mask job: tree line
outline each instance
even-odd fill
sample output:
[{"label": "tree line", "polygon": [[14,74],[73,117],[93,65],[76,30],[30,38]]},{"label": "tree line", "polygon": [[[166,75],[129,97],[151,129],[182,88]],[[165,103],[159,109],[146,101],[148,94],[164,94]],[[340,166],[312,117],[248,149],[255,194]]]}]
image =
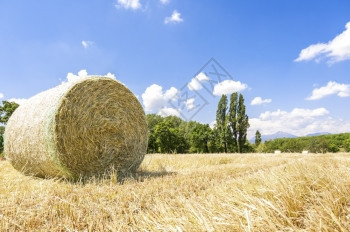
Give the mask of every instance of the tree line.
[{"label": "tree line", "polygon": [[2,103],[0,106],[0,155],[3,151],[4,147],[4,139],[3,137],[5,129],[5,126],[7,122],[12,114],[19,105],[17,103],[13,102],[6,101],[2,101]]},{"label": "tree line", "polygon": [[253,152],[254,148],[247,140],[247,130],[249,126],[248,117],[246,114],[243,95],[234,92],[230,97],[230,101],[228,106],[228,98],[225,94],[220,98],[216,113],[216,124],[212,129],[208,124],[204,124],[194,121],[185,121],[178,117],[174,116],[162,117],[155,114],[148,114],[147,116],[149,138],[148,143],[148,153],[206,153],[229,152]]},{"label": "tree line", "polygon": [[[146,115],[148,126],[148,153],[218,153],[222,152],[239,153],[251,152],[266,153],[270,153],[279,150],[282,152],[295,152],[299,153],[306,150],[312,153],[319,153],[345,151],[350,153],[350,133],[315,136],[309,137],[287,138],[280,138],[263,142],[262,143],[260,131],[256,131],[255,136],[255,143],[251,144],[247,139],[247,130],[249,127],[249,121],[245,108],[243,94],[234,93],[229,98],[224,94],[219,100],[216,112],[216,125],[210,128],[209,124],[204,124],[194,121],[185,121],[178,117],[174,116],[162,117],[155,114],[150,114]],[[0,155],[3,151],[3,147],[4,141],[3,136],[6,124],[9,118],[18,106],[16,102],[2,101],[2,105],[0,105]]]},{"label": "tree line", "polygon": [[[148,153],[205,153],[228,152],[252,152],[253,148],[246,139],[247,133],[247,128],[249,127],[248,118],[245,112],[244,98],[242,94],[233,93],[230,98],[230,105],[228,106],[227,96],[223,94],[219,102],[216,114],[216,125],[212,129],[208,124],[204,124],[194,121],[185,121],[178,117],[174,116],[162,117],[155,114],[149,114],[146,116],[148,125]],[[3,101],[0,107],[0,123],[5,126],[0,126],[0,153],[3,153],[3,135],[6,124],[9,118],[18,106],[18,104],[13,102]]]},{"label": "tree line", "polygon": [[350,152],[350,133],[343,133],[341,134],[335,134],[315,136],[302,137],[292,138],[280,138],[268,141],[259,145],[256,149],[257,152],[264,152],[268,153],[273,152],[276,150],[280,150],[282,152],[290,152],[295,153],[295,152],[299,153],[306,150],[312,153],[340,152]]}]

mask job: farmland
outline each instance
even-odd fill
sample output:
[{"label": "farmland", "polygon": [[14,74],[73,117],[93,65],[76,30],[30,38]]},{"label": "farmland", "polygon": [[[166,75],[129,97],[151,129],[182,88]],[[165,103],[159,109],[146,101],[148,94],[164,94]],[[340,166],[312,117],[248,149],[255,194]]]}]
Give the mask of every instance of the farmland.
[{"label": "farmland", "polygon": [[159,154],[147,155],[135,177],[125,180],[121,183],[116,182],[117,176],[112,174],[103,179],[74,183],[58,179],[42,179],[23,175],[14,169],[8,161],[0,161],[0,231],[7,231],[140,231],[348,231],[350,225],[350,153],[337,153],[335,154],[279,154],[193,154],[179,155]]}]

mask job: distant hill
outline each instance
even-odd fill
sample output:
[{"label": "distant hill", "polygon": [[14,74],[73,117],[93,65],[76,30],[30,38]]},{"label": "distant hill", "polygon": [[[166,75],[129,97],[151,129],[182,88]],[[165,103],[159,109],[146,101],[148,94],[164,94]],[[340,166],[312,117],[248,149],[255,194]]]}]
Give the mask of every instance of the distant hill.
[{"label": "distant hill", "polygon": [[[272,140],[278,138],[294,138],[298,137],[292,134],[290,134],[286,132],[279,131],[273,134],[261,135],[262,142],[269,141],[267,140]],[[255,141],[255,137],[248,140],[252,143],[256,142]]]},{"label": "distant hill", "polygon": [[[263,135],[261,137],[263,142],[279,138],[297,138],[298,136],[285,132],[281,131],[279,131],[273,134]],[[317,132],[319,133],[314,133],[308,134],[304,136],[301,137],[304,137],[320,136],[323,135],[329,135],[332,133],[326,132]],[[255,141],[255,137],[249,140],[251,141],[249,142],[254,143]]]},{"label": "distant hill", "polygon": [[263,142],[270,140],[272,140],[278,138],[294,138],[298,137],[296,136],[295,135],[280,131],[277,132],[273,134],[266,135],[262,135],[261,137]]},{"label": "distant hill", "polygon": [[317,132],[319,133],[314,133],[306,135],[307,136],[316,136],[325,135],[329,135],[332,133],[326,132]]},{"label": "distant hill", "polygon": [[280,150],[283,152],[301,152],[305,149],[311,153],[318,153],[333,152],[331,153],[340,152],[350,152],[350,133],[330,134],[325,134],[321,133],[324,135],[314,136],[305,136],[294,138],[281,138],[270,140],[265,142],[265,148],[264,152],[273,152],[276,150]]}]

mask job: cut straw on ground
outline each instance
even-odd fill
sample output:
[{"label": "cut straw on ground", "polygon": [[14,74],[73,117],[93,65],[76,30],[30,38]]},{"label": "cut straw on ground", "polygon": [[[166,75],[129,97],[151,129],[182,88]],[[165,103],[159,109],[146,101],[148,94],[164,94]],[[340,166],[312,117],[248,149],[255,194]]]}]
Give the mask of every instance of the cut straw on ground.
[{"label": "cut straw on ground", "polygon": [[73,183],[60,180],[47,180],[25,176],[17,171],[6,161],[0,162],[0,229],[5,230],[85,231],[349,231],[350,224],[350,154],[283,154],[279,155],[267,154],[220,154],[166,155],[146,155],[136,175],[122,184],[116,182],[116,178],[92,179],[85,183]]}]

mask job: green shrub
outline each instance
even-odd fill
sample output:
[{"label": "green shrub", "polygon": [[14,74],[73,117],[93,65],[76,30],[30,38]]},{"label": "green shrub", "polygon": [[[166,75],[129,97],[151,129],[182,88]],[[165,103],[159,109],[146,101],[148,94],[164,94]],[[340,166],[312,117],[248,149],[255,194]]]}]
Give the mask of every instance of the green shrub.
[{"label": "green shrub", "polygon": [[3,137],[5,128],[2,126],[0,126],[0,157],[2,157],[2,155],[4,148],[4,141]]}]

